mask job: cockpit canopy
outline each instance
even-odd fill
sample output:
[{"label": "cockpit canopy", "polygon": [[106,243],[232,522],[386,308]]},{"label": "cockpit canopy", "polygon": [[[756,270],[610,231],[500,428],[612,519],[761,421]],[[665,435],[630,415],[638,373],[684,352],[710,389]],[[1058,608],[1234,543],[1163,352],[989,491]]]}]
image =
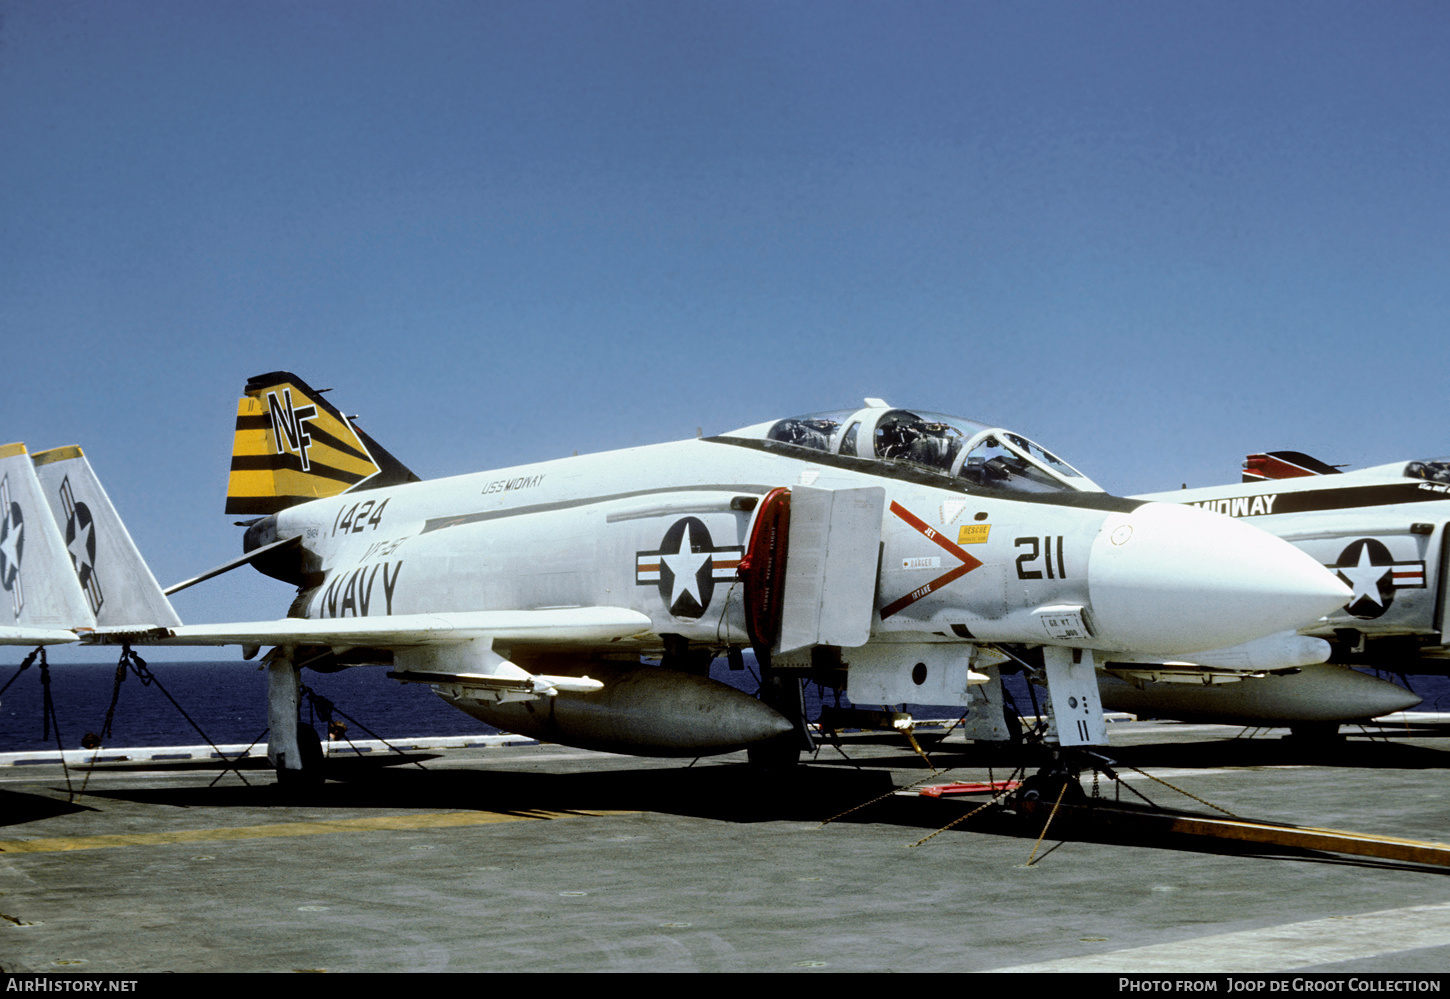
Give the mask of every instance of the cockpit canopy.
[{"label": "cockpit canopy", "polygon": [[1428,481],[1445,483],[1450,482],[1450,458],[1438,458],[1433,460],[1419,461],[1412,461],[1407,464],[1403,474],[1407,477]]},{"label": "cockpit canopy", "polygon": [[880,399],[867,399],[865,408],[804,415],[742,428],[724,436],[767,440],[814,451],[885,462],[904,463],[987,487],[1024,492],[1103,491],[1099,486],[1047,450],[1019,434],[967,419],[927,411],[893,408]]}]

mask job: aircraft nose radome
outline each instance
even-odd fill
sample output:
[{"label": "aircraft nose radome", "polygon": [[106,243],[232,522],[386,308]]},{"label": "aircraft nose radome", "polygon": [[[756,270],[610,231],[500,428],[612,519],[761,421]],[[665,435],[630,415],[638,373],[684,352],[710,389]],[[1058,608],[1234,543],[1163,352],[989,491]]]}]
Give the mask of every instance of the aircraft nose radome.
[{"label": "aircraft nose radome", "polygon": [[1089,591],[1094,634],[1102,648],[1159,653],[1188,652],[1232,646],[1277,632],[1301,629],[1347,603],[1352,591],[1319,563],[1283,540],[1226,516],[1176,504],[1148,503],[1127,514],[1109,514],[1092,546],[1088,568]]}]

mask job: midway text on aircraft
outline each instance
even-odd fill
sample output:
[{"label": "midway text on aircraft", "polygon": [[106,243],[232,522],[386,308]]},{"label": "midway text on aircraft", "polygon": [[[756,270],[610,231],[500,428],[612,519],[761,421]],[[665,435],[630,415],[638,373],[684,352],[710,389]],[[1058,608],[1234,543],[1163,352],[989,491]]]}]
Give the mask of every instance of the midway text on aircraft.
[{"label": "midway text on aircraft", "polygon": [[[997,666],[1011,657],[1035,671],[1047,683],[1054,741],[1064,746],[1106,743],[1093,665],[1105,655],[1158,661],[1269,641],[1280,664],[1322,659],[1321,644],[1294,634],[1346,600],[1344,584],[1294,547],[1239,522],[1180,505],[1110,497],[1074,468],[1018,433],[964,419],[867,400],[862,408],[765,422],[721,435],[421,482],[295,374],[276,372],[251,379],[239,404],[227,511],[252,515],[239,560],[297,587],[287,617],[273,621],[161,627],[97,625],[93,641],[242,646],[248,657],[270,645],[272,752],[283,777],[307,770],[307,746],[293,739],[299,669],[386,663],[398,680],[426,683],[449,702],[497,727],[567,744],[638,754],[693,756],[750,747],[763,757],[790,757],[808,742],[799,693],[804,677],[846,690],[856,704],[953,703],[969,708],[969,731],[979,738],[1005,738]],[[753,647],[763,672],[760,701],[707,678],[709,660]]]},{"label": "midway text on aircraft", "polygon": [[1165,717],[1250,724],[1285,724],[1313,732],[1312,727],[1368,718],[1415,704],[1420,699],[1396,686],[1356,672],[1349,667],[1370,667],[1403,674],[1450,672],[1450,622],[1447,618],[1450,570],[1450,459],[1404,460],[1348,472],[1298,451],[1274,451],[1247,456],[1240,483],[1146,495],[1143,499],[1184,504],[1258,526],[1290,542],[1338,576],[1349,588],[1345,603],[1301,632],[1328,644],[1328,662],[1289,675],[1257,677],[1229,685],[1205,685],[1190,674],[1157,672],[1111,663],[1103,687],[1104,702],[1114,708]]}]

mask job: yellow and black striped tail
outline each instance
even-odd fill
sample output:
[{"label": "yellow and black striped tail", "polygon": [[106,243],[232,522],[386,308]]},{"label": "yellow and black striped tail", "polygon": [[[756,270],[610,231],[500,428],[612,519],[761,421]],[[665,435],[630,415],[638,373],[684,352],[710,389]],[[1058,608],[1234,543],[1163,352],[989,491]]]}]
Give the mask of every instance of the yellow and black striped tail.
[{"label": "yellow and black striped tail", "polygon": [[297,504],[350,491],[419,481],[419,479],[295,374],[280,371],[252,377],[239,401],[225,513],[267,515]]}]

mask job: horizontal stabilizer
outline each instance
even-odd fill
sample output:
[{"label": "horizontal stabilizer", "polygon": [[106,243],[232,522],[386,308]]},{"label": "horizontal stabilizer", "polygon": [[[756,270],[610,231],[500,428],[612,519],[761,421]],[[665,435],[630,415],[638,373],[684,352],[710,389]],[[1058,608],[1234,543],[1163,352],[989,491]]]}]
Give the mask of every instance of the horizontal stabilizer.
[{"label": "horizontal stabilizer", "polygon": [[77,641],[77,634],[71,630],[28,627],[0,627],[0,645],[17,645],[30,647],[45,645],[71,643]]}]

